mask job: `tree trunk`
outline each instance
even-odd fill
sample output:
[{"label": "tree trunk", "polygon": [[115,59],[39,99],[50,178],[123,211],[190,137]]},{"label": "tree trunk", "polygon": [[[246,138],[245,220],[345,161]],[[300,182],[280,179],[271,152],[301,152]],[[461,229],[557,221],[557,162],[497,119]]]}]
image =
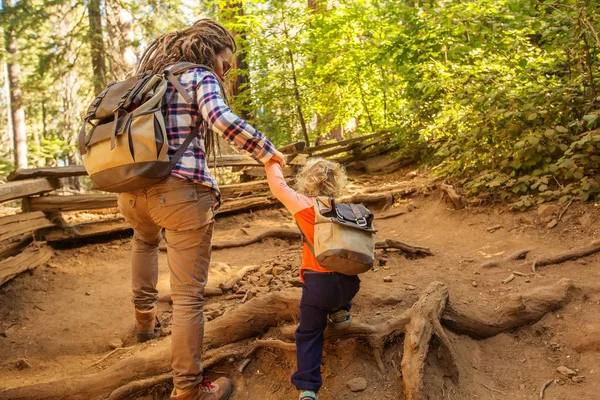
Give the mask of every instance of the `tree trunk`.
[{"label": "tree trunk", "polygon": [[[22,103],[22,94],[20,86],[20,73],[21,75],[20,65],[16,62],[17,58],[17,46],[15,34],[11,26],[7,25],[5,33],[5,38],[6,50],[8,54],[7,65],[8,84],[10,95],[10,119],[12,123],[12,134],[14,146],[14,160],[17,167],[24,168],[28,168],[27,153],[27,142],[24,107]],[[10,1],[2,0],[3,11],[11,6]]]},{"label": "tree trunk", "polygon": [[[228,84],[229,90],[236,103],[236,111],[240,117],[246,120],[251,118],[250,112],[249,95],[249,67],[246,60],[246,47],[247,35],[245,29],[240,24],[236,24],[237,28],[230,29],[237,42],[238,50],[234,56],[232,68],[236,69],[235,77],[229,80]],[[221,16],[222,20],[233,23],[239,22],[236,20],[244,16],[243,3],[227,1],[221,12]]]},{"label": "tree trunk", "polygon": [[[296,106],[298,117],[301,127],[304,139],[306,143],[310,143],[310,142],[306,125],[302,110],[302,104],[300,95],[298,85],[293,52],[288,48],[287,52],[289,57],[290,62],[293,81],[294,91],[294,95],[296,102]],[[288,32],[287,25],[284,20],[284,34],[289,43],[289,36]],[[282,19],[284,19],[284,16],[282,12]]]},{"label": "tree trunk", "polygon": [[133,32],[133,18],[130,12],[124,9],[122,3],[113,0],[106,3],[107,15],[107,24],[108,42],[107,53],[110,66],[110,74],[111,80],[122,80],[129,76],[134,72],[136,63],[136,57],[131,45],[134,39]]},{"label": "tree trunk", "polygon": [[88,32],[91,48],[91,52],[93,72],[93,82],[95,93],[96,94],[100,93],[106,84],[105,52],[103,39],[101,13],[100,7],[101,3],[100,0],[89,0],[88,5],[89,27],[89,32]]},{"label": "tree trunk", "polygon": [[11,112],[10,89],[8,75],[8,65],[5,61],[4,66],[4,99],[6,103],[7,107],[7,120],[6,131],[5,136],[2,137],[2,143],[9,143],[9,154],[13,154],[14,150],[13,129]]}]

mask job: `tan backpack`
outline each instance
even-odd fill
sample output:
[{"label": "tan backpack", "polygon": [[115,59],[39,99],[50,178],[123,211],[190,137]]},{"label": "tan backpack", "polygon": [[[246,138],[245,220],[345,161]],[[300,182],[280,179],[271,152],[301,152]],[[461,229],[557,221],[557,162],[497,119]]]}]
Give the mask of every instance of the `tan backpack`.
[{"label": "tan backpack", "polygon": [[199,132],[199,126],[194,127],[172,158],[168,156],[168,143],[164,117],[161,110],[168,81],[172,83],[176,90],[189,105],[194,101],[176,77],[191,68],[206,67],[198,64],[188,63],[177,63],[160,74],[148,72],[142,73],[120,82],[111,83],[96,97],[87,110],[84,123],[79,133],[79,148],[83,158],[83,164],[93,183],[93,188],[110,192],[127,192],[143,188],[166,179],[186,149]]},{"label": "tan backpack", "polygon": [[333,199],[325,197],[316,197],[315,204],[314,247],[303,237],[313,255],[321,266],[332,271],[348,275],[354,275],[366,272],[373,267],[374,257],[376,231],[373,226],[374,216],[367,208],[360,204],[346,203],[336,203]]}]

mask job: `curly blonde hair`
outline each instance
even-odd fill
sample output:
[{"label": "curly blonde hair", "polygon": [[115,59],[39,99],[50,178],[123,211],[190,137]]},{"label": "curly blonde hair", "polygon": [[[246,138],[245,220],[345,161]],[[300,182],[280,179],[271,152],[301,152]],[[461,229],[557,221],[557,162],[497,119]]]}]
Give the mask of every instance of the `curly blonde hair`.
[{"label": "curly blonde hair", "polygon": [[338,197],[342,194],[347,182],[346,172],[343,166],[335,162],[320,158],[314,158],[309,160],[296,176],[296,188],[298,192],[311,197],[321,196]]}]

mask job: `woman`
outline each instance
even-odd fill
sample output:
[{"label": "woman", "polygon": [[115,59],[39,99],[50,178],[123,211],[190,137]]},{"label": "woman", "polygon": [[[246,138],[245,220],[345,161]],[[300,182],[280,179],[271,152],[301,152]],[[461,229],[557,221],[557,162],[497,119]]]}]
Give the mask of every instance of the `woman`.
[{"label": "woman", "polygon": [[273,160],[284,165],[283,157],[264,136],[232,112],[224,99],[222,81],[231,68],[232,58],[236,48],[232,35],[220,24],[210,19],[201,19],[188,29],[163,35],[150,44],[142,56],[137,70],[160,73],[170,66],[180,62],[202,64],[203,68],[192,68],[178,76],[178,81],[193,99],[190,105],[170,82],[165,97],[165,105],[162,111],[165,116],[170,157],[174,154],[194,127],[200,126],[199,133],[177,163],[168,179],[145,189],[119,195],[119,208],[134,230],[132,250],[132,285],[136,319],[136,330],[138,341],[145,341],[154,337],[156,314],[158,267],[158,248],[163,227],[167,244],[168,263],[171,273],[171,298],[173,302],[173,313],[171,343],[171,361],[174,377],[174,388],[170,399],[216,400],[229,398],[232,383],[226,378],[219,378],[213,383],[204,376],[201,361],[204,327],[204,289],[207,279],[215,212],[221,203],[219,189],[207,166],[208,153],[218,134],[262,163]]}]

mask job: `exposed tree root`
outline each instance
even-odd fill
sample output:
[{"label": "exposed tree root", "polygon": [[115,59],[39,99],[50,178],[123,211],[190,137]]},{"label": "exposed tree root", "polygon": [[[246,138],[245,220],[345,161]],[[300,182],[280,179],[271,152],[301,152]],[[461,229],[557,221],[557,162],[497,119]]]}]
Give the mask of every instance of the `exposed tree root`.
[{"label": "exposed tree root", "polygon": [[458,195],[454,188],[451,185],[443,183],[440,186],[440,188],[448,197],[451,201],[455,207],[456,209],[460,209],[464,208],[463,201],[460,195]]},{"label": "exposed tree root", "polygon": [[[342,338],[347,337],[362,338],[370,344],[379,369],[385,371],[384,354],[385,346],[397,340],[401,335],[405,335],[403,356],[401,367],[406,399],[417,400],[426,398],[423,388],[424,367],[432,337],[436,338],[446,361],[447,375],[456,381],[459,377],[451,344],[441,324],[454,331],[478,338],[485,338],[535,321],[564,304],[572,285],[569,280],[564,279],[553,285],[540,287],[519,295],[511,295],[495,310],[485,317],[472,310],[458,311],[448,306],[448,290],[444,284],[439,282],[431,283],[412,307],[399,315],[378,325],[356,324],[346,328],[326,330],[326,337]],[[0,397],[7,400],[26,399],[86,399],[103,398],[109,393],[112,400],[123,399],[125,395],[147,388],[154,382],[163,382],[170,367],[170,337],[165,339],[148,348],[99,372],[69,378],[64,380],[11,389],[0,393]],[[207,323],[205,331],[205,342],[211,349],[205,352],[203,365],[207,367],[230,357],[238,359],[249,357],[257,349],[263,347],[274,347],[285,350],[293,350],[295,345],[278,340],[243,341],[261,334],[274,327],[281,321],[296,322],[301,292],[298,288],[259,296]],[[290,335],[291,329],[281,329],[279,337]]]},{"label": "exposed tree root", "polygon": [[593,254],[600,251],[600,239],[592,242],[588,245],[584,247],[579,248],[570,250],[548,257],[536,260],[532,266],[532,271],[536,273],[536,267],[546,266],[549,265],[562,263],[566,261],[576,259]]},{"label": "exposed tree root", "polygon": [[478,267],[483,268],[487,268],[498,267],[511,261],[525,259],[528,253],[532,251],[532,249],[521,249],[514,252],[500,259],[496,260],[489,260],[483,263]]},{"label": "exposed tree root", "polygon": [[220,242],[215,242],[211,245],[213,249],[218,250],[228,248],[238,247],[245,246],[255,243],[259,242],[267,238],[293,239],[292,240],[300,239],[300,233],[297,229],[285,228],[279,228],[275,229],[271,229],[261,233],[255,236],[243,239],[237,239],[228,241]]},{"label": "exposed tree root", "polygon": [[432,256],[433,254],[429,248],[418,246],[414,246],[407,244],[407,243],[392,239],[384,239],[384,240],[376,242],[375,247],[377,249],[397,249],[409,254],[417,256]]},{"label": "exposed tree root", "polygon": [[470,308],[463,310],[456,310],[451,306],[447,307],[442,317],[442,323],[454,332],[465,334],[477,339],[489,338],[505,331],[538,321],[547,313],[559,308],[564,304],[573,285],[569,279],[562,279],[554,285],[535,288],[522,293],[509,295],[502,301],[500,305],[484,315],[481,311],[477,311]]},{"label": "exposed tree root", "polygon": [[539,398],[539,400],[544,400],[544,397],[546,389],[553,383],[553,380],[551,379],[546,382],[545,383],[542,387],[540,391]]},{"label": "exposed tree root", "polygon": [[384,212],[376,214],[376,220],[380,220],[395,217],[401,215],[407,214],[409,211],[408,207],[396,207]]},{"label": "exposed tree root", "polygon": [[144,379],[131,382],[117,389],[110,394],[107,398],[107,400],[120,400],[125,399],[141,391],[169,381],[173,378],[171,373],[166,373],[160,375]]},{"label": "exposed tree root", "polygon": [[234,285],[244,278],[247,273],[255,271],[259,269],[261,265],[255,265],[251,266],[246,266],[242,268],[237,272],[226,282],[220,285],[220,289],[224,290],[228,290],[232,289]]},{"label": "exposed tree root", "polygon": [[[147,348],[132,356],[117,362],[105,370],[52,382],[43,383],[2,391],[0,397],[4,400],[80,399],[85,400],[103,398],[113,391],[133,381],[167,373],[170,369],[170,352],[171,338],[167,337],[152,347]],[[281,320],[291,321],[297,319],[299,298],[302,292],[298,289],[291,289],[283,292],[276,292],[260,297],[255,298],[234,310],[225,314],[218,318],[207,323],[205,327],[205,343],[211,347],[219,347],[213,352],[207,352],[203,365],[210,365],[210,355],[222,359],[230,355],[238,341],[259,335]],[[241,354],[248,350],[244,347]]]}]

